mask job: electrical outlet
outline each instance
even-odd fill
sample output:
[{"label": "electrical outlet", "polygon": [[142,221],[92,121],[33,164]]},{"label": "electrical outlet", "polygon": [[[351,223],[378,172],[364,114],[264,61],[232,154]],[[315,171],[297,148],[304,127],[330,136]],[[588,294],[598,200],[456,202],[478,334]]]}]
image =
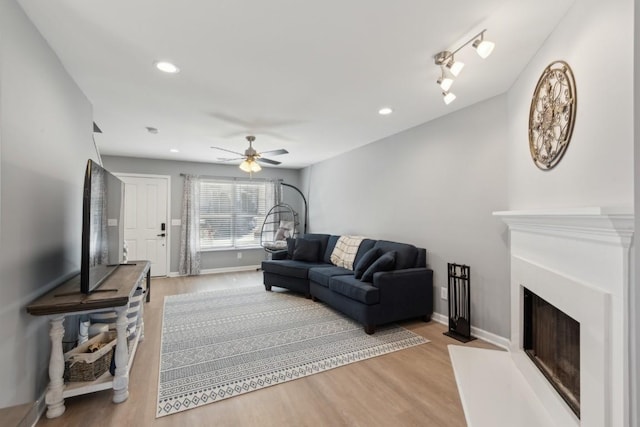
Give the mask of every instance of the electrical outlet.
[{"label": "electrical outlet", "polygon": [[448,299],[448,289],[445,287],[441,287],[441,299],[446,300]]},{"label": "electrical outlet", "polygon": [[242,259],[242,252],[237,252],[237,259]]}]

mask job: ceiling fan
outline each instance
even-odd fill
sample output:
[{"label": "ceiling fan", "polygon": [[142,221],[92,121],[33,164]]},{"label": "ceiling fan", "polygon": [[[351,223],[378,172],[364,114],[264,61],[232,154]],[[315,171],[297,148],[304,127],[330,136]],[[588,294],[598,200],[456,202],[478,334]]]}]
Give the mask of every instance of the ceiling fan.
[{"label": "ceiling fan", "polygon": [[273,156],[288,154],[288,151],[284,149],[273,150],[260,153],[253,148],[252,144],[255,140],[255,136],[250,135],[245,137],[249,143],[249,147],[244,152],[244,154],[218,147],[211,147],[211,148],[235,154],[242,157],[234,158],[218,158],[218,160],[225,161],[243,160],[239,166],[244,171],[249,173],[253,172],[257,172],[262,169],[258,163],[277,165],[281,164],[281,162],[266,158],[261,156],[266,154]]}]

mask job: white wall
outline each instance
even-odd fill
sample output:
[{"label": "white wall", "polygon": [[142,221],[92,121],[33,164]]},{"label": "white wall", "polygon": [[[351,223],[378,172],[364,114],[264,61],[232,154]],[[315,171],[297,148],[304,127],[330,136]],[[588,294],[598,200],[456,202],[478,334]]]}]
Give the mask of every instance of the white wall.
[{"label": "white wall", "polygon": [[[241,171],[236,165],[225,165],[206,163],[145,159],[102,155],[104,166],[110,171],[116,173],[122,172],[131,173],[165,175],[171,176],[171,219],[181,219],[181,213],[183,185],[183,178],[180,174],[185,173],[221,177],[249,177],[246,173]],[[261,249],[242,249],[242,259],[237,258],[237,251],[210,251],[201,253],[201,266],[202,270],[211,269],[259,265],[265,258],[265,250]],[[266,167],[254,177],[258,178],[283,179],[285,183],[299,187],[299,170]],[[170,259],[170,272],[177,274],[179,261],[180,233],[180,226],[171,226],[169,230],[171,236]],[[294,190],[283,187],[283,201],[290,204],[299,214],[302,220],[303,213],[302,200]]]},{"label": "white wall", "polygon": [[[577,0],[523,72],[508,93],[509,119],[509,209],[600,206],[635,207],[636,241],[640,224],[637,214],[640,209],[640,171],[635,165],[640,165],[640,118],[637,110],[640,103],[640,95],[638,71],[640,52],[639,11],[633,0],[615,0],[606,2],[595,0]],[[544,172],[537,169],[530,158],[527,136],[528,113],[532,94],[540,74],[549,63],[559,59],[565,60],[572,68],[576,79],[578,99],[577,115],[573,137],[564,157],[555,169]],[[630,332],[629,348],[631,397],[631,425],[638,425],[638,355],[640,351],[638,336],[638,310],[640,298],[635,272],[640,264],[640,253],[633,251],[631,266],[632,287],[628,304],[629,318],[625,326]]]},{"label": "white wall", "polygon": [[0,397],[0,408],[32,401],[43,392],[48,380],[48,361],[50,344],[46,319],[26,314],[25,306],[47,290],[78,270],[80,265],[82,194],[84,171],[87,159],[96,155],[92,141],[92,107],[68,73],[14,0],[0,0],[0,104],[1,174],[0,255]]},{"label": "white wall", "polygon": [[[598,206],[632,206],[633,197],[633,0],[577,0],[570,10],[525,69],[508,93],[509,121],[509,208],[516,209]],[[552,62],[559,59],[567,61],[574,73],[577,87],[577,116],[572,140],[561,162],[552,171],[541,171],[532,162],[528,145],[528,120],[531,98],[538,79],[545,67]]]},{"label": "white wall", "polygon": [[307,168],[302,174],[303,186],[308,195],[310,206],[310,227],[313,232],[337,234],[360,234],[375,239],[384,239],[415,244],[428,250],[428,265],[434,269],[435,311],[447,315],[448,309],[445,301],[441,301],[439,287],[447,285],[447,261],[471,265],[472,306],[471,311],[473,325],[504,337],[509,336],[509,289],[505,227],[500,220],[492,217],[492,212],[505,209],[507,205],[507,179],[506,166],[507,124],[506,96],[499,96]]}]

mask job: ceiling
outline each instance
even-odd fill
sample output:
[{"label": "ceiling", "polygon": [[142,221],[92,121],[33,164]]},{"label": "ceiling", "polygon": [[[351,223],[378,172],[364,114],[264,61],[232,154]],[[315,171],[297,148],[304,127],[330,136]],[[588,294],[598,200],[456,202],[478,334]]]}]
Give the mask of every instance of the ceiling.
[{"label": "ceiling", "polygon": [[[101,154],[217,163],[226,153],[209,148],[215,146],[242,152],[248,146],[244,136],[254,133],[258,152],[285,148],[291,153],[277,158],[284,167],[301,168],[402,131],[496,95],[508,89],[574,0],[487,0],[481,1],[381,0],[192,0],[179,2],[167,0],[17,0],[93,105],[94,119],[103,132],[95,137]],[[446,107],[436,82],[440,69],[434,65],[433,54],[458,47],[485,28],[487,38],[497,43],[493,55],[482,61],[469,46],[455,56],[467,64],[451,89],[458,98]],[[171,75],[158,72],[153,63],[159,60],[168,60],[180,67],[180,73]],[[385,105],[394,109],[394,113],[383,117],[376,112]],[[159,129],[157,134],[148,133],[146,126]]]}]

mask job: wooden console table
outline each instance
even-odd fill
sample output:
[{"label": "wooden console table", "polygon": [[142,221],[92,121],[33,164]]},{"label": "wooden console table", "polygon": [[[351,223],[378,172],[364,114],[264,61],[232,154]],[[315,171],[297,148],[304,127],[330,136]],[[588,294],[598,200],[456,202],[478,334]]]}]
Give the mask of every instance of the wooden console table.
[{"label": "wooden console table", "polygon": [[[129,369],[133,361],[138,343],[144,339],[143,303],[141,299],[139,310],[135,337],[128,343],[126,334],[129,303],[137,288],[141,287],[147,291],[147,303],[150,297],[150,261],[131,261],[115,270],[98,288],[99,292],[84,295],[80,291],[80,275],[76,276],[36,300],[26,308],[28,313],[39,316],[48,316],[50,323],[51,355],[49,365],[50,382],[45,399],[47,406],[46,418],[56,418],[65,412],[64,398],[114,388],[113,402],[120,403],[128,398]],[[94,381],[64,383],[64,357],[62,343],[64,332],[63,322],[66,315],[95,313],[114,310],[117,314],[116,326],[115,377],[108,371]]]}]

